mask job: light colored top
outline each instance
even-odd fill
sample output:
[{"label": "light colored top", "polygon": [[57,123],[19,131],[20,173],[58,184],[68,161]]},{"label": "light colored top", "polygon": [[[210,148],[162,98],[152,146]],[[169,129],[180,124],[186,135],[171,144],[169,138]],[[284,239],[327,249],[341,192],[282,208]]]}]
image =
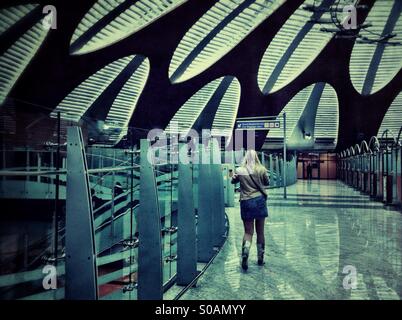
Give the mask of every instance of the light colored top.
[{"label": "light colored top", "polygon": [[[254,198],[263,195],[260,191],[257,186],[258,185],[261,190],[265,191],[265,189],[269,184],[269,180],[267,170],[266,168],[260,165],[261,166],[255,166],[254,170],[249,170],[249,173],[246,168],[242,166],[237,168],[235,171],[235,175],[232,179],[232,183],[236,183],[240,182],[240,200],[246,200]],[[250,173],[253,179],[250,178]],[[254,184],[253,180],[256,182]]]}]

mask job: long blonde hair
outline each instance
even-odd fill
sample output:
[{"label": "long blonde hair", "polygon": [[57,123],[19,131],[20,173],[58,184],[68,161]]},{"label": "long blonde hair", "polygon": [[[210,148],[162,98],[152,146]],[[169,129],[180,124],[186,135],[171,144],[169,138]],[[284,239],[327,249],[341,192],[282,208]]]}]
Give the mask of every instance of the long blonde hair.
[{"label": "long blonde hair", "polygon": [[242,167],[244,167],[248,169],[248,171],[253,172],[256,168],[260,168],[260,167],[264,168],[259,159],[256,151],[252,149],[248,149],[242,161]]}]

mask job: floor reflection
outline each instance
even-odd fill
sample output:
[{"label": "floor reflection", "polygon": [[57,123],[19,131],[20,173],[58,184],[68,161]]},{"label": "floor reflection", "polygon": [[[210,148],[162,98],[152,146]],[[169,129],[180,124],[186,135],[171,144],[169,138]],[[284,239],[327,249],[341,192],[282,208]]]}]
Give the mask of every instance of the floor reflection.
[{"label": "floor reflection", "polygon": [[336,181],[314,181],[312,182],[299,182],[288,189],[288,200],[281,199],[282,189],[271,190],[268,205],[270,217],[267,222],[266,234],[267,244],[267,264],[263,267],[257,266],[255,244],[251,253],[249,270],[246,274],[241,271],[239,266],[242,229],[238,202],[235,208],[228,210],[231,228],[229,238],[222,252],[200,280],[197,287],[189,290],[182,299],[400,299],[402,295],[402,215],[397,211],[386,209],[381,203],[370,201],[368,197]]}]

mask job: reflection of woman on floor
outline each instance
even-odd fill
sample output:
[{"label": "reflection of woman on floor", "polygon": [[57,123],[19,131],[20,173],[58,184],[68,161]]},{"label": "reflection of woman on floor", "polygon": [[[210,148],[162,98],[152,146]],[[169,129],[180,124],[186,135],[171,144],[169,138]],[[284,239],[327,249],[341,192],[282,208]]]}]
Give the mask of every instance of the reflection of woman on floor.
[{"label": "reflection of woman on floor", "polygon": [[242,164],[236,171],[232,178],[232,183],[236,183],[240,182],[240,197],[241,217],[243,221],[245,233],[243,238],[242,251],[242,269],[248,270],[248,257],[254,231],[254,223],[257,237],[258,265],[264,265],[264,248],[265,244],[264,231],[265,218],[268,216],[268,212],[266,202],[267,195],[264,188],[269,184],[269,180],[266,168],[260,162],[257,154],[255,150],[248,150],[243,160]]}]

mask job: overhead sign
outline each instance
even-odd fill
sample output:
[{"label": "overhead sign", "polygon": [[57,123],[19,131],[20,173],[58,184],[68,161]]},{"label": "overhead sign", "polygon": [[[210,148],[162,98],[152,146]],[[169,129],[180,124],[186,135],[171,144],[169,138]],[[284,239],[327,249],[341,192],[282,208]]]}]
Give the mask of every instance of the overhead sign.
[{"label": "overhead sign", "polygon": [[234,127],[238,130],[263,130],[276,129],[280,128],[280,121],[276,120],[238,120],[236,123],[236,127]]}]

